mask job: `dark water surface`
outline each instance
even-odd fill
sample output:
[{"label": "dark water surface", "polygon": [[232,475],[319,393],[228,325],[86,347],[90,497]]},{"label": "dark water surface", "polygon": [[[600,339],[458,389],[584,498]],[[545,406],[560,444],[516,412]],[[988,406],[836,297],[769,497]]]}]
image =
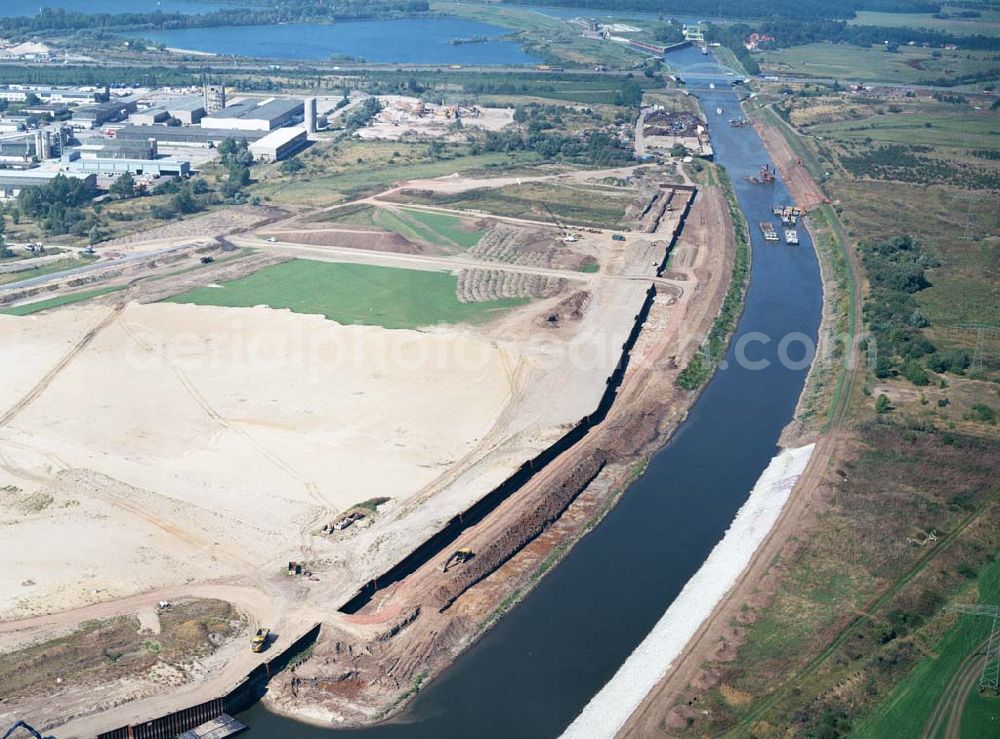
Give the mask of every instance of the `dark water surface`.
[{"label": "dark water surface", "polygon": [[[728,168],[752,233],[753,264],[745,311],[725,362],[668,445],[653,457],[646,473],[627,489],[618,506],[509,614],[443,674],[425,688],[402,716],[390,724],[338,733],[351,738],[557,737],[640,643],[720,539],[774,453],[781,428],[790,420],[807,370],[784,368],[777,358],[780,339],[797,331],[815,341],[821,310],[821,287],[818,266],[809,235],[801,226],[799,247],[764,242],[756,222],[771,219],[771,203],[789,200],[784,185],[752,185],[744,179],[769,160],[754,130],[730,128],[726,120],[739,115],[737,100],[722,72],[696,50],[689,48],[668,54],[667,61],[682,71],[719,71],[716,90],[708,90],[709,79],[698,83],[713,141],[717,160]],[[270,714],[259,704],[240,716],[255,736],[313,739],[330,736],[330,731],[298,724]],[[771,362],[765,370],[749,370],[733,360],[735,345],[753,332],[762,332],[771,342],[753,344],[746,357]],[[801,346],[795,345],[788,352],[794,360],[802,357]]]},{"label": "dark water surface", "polygon": [[451,40],[484,36],[492,38],[509,33],[508,29],[482,22],[452,18],[405,18],[388,20],[348,21],[326,25],[314,24],[298,24],[179,29],[157,32],[143,32],[142,36],[171,47],[224,54],[281,59],[327,60],[334,55],[350,56],[367,62],[482,65],[528,64],[539,60],[523,51],[515,41],[489,41],[485,43],[449,44]]},{"label": "dark water surface", "polygon": [[203,2],[191,0],[0,0],[0,17],[33,15],[43,8],[52,9],[62,9],[73,12],[94,13],[140,13],[160,11],[167,13],[182,13],[191,14],[206,13],[227,6],[225,0],[217,2]]}]

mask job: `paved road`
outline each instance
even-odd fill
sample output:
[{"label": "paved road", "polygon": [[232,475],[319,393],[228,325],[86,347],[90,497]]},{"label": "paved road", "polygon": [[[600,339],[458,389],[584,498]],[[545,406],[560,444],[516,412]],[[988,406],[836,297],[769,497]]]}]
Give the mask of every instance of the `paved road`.
[{"label": "paved road", "polygon": [[0,287],[0,295],[5,293],[14,292],[44,284],[63,280],[67,278],[105,270],[113,267],[124,266],[132,263],[150,260],[192,246],[186,243],[154,251],[129,254],[118,258],[101,260],[69,269],[19,281]]}]

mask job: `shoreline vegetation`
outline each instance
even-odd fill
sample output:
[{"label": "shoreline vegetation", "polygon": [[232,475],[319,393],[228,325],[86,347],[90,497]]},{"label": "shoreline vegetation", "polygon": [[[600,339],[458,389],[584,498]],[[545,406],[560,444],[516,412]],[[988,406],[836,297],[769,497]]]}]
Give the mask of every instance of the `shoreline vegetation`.
[{"label": "shoreline vegetation", "polygon": [[272,25],[295,23],[327,24],[344,21],[393,19],[440,15],[431,11],[427,0],[340,0],[334,5],[308,0],[271,0],[270,5],[227,8],[204,13],[165,13],[161,11],[138,13],[91,13],[44,8],[34,15],[7,17],[0,16],[0,34],[13,40],[19,40],[26,37],[62,34],[101,34],[147,30],[162,31],[210,27]]}]

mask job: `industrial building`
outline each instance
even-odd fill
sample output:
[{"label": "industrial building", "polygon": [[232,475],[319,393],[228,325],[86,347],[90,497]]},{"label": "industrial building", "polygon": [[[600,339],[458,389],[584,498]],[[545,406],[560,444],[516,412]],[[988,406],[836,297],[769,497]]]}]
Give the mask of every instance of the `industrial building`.
[{"label": "industrial building", "polygon": [[133,96],[96,104],[83,106],[73,109],[72,120],[72,125],[77,128],[94,128],[109,122],[121,120],[137,110],[137,99]]},{"label": "industrial building", "polygon": [[190,161],[169,158],[151,159],[96,158],[92,159],[76,158],[67,163],[68,171],[79,174],[94,174],[116,176],[126,172],[136,175],[169,176],[178,176],[185,177],[191,174]]},{"label": "industrial building", "polygon": [[206,85],[203,90],[203,106],[206,112],[213,113],[220,111],[226,107],[226,91],[224,86],[218,85]]},{"label": "industrial building", "polygon": [[78,158],[87,159],[155,159],[158,155],[158,145],[155,138],[150,137],[144,140],[121,139],[110,139],[102,140],[98,143],[87,143],[73,149],[72,151],[80,153]]},{"label": "industrial building", "polygon": [[116,140],[146,141],[152,138],[156,140],[159,145],[176,146],[209,147],[217,145],[227,138],[244,139],[252,143],[265,135],[266,131],[236,131],[229,129],[156,125],[144,126],[129,125],[112,130]]},{"label": "industrial building", "polygon": [[250,144],[248,148],[256,161],[266,162],[271,161],[278,161],[287,157],[307,144],[307,134],[305,128],[297,127],[295,128],[280,128],[268,134],[262,138]]},{"label": "industrial building", "polygon": [[47,127],[0,136],[0,161],[9,164],[29,164],[33,159],[46,160],[58,155],[69,138],[69,131],[61,126],[55,125]]},{"label": "industrial building", "polygon": [[14,170],[0,169],[0,202],[16,198],[23,189],[42,186],[46,184],[57,176],[61,175],[82,180],[91,189],[96,189],[96,175],[88,174],[60,172],[55,170]]},{"label": "industrial building", "polygon": [[203,118],[201,123],[204,127],[247,131],[255,130],[268,131],[300,121],[304,113],[304,104],[301,100],[272,98],[263,101],[247,100],[236,103]]},{"label": "industrial building", "polygon": [[206,114],[205,107],[200,96],[185,96],[169,100],[162,105],[133,113],[129,117],[129,122],[134,125],[151,125],[176,121],[182,125],[188,126],[198,124]]},{"label": "industrial building", "polygon": [[46,86],[12,84],[0,87],[0,99],[10,102],[26,102],[30,94],[42,101],[47,103],[86,104],[95,102],[97,93],[73,88],[61,88]]}]

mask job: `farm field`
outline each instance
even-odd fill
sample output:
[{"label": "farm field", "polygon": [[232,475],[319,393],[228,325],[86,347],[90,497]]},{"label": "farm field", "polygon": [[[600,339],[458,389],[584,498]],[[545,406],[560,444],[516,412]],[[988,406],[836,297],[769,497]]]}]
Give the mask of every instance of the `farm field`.
[{"label": "farm field", "polygon": [[309,220],[316,222],[328,222],[368,229],[387,230],[398,234],[411,241],[422,241],[444,247],[467,249],[476,245],[486,232],[474,227],[469,219],[447,214],[408,208],[391,210],[362,203],[348,205],[321,213]]},{"label": "farm field", "polygon": [[373,325],[391,329],[418,328],[441,323],[482,323],[497,317],[506,311],[529,302],[527,298],[513,298],[480,303],[461,303],[456,296],[457,277],[447,273],[419,271],[375,266],[333,263],[298,259],[266,268],[244,278],[225,283],[218,287],[197,288],[169,298],[170,302],[230,307],[251,307],[264,304],[272,308],[286,308],[296,313],[322,315],[341,324]]},{"label": "farm field", "polygon": [[501,216],[551,221],[545,205],[558,217],[572,224],[599,227],[614,227],[623,219],[628,201],[628,194],[620,194],[611,189],[590,188],[549,183],[530,182],[518,185],[468,191],[452,195],[444,194],[429,195],[412,191],[400,193],[400,200],[430,205],[442,205],[450,208],[481,211]]},{"label": "farm field", "polygon": [[[917,29],[929,29],[956,35],[981,35],[996,36],[1000,35],[1000,12],[983,8],[977,11],[981,14],[979,18],[934,18],[932,13],[896,13],[865,11],[857,11],[854,18],[847,22],[852,25],[895,27],[907,27]],[[954,9],[948,6],[943,6],[944,13],[948,13],[962,8]]]},{"label": "farm field", "polygon": [[[942,78],[951,78],[998,69],[997,63],[990,58],[994,55],[987,52],[979,52],[938,50],[915,47],[901,47],[897,52],[891,53],[878,46],[866,48],[845,44],[816,43],[766,52],[758,58],[764,73],[833,78],[843,81],[911,83]],[[939,53],[941,58],[934,58],[933,53]]]},{"label": "farm field", "polygon": [[397,211],[382,211],[377,214],[376,222],[387,227],[406,238],[426,241],[442,246],[456,246],[465,249],[475,246],[486,232],[464,226],[465,219],[451,215],[404,208]]},{"label": "farm field", "polygon": [[892,113],[871,116],[860,122],[852,120],[813,126],[810,131],[817,135],[849,141],[871,141],[881,143],[983,149],[995,149],[1000,147],[1000,133],[996,114],[988,111],[953,111],[928,113],[908,113],[904,115]]}]

